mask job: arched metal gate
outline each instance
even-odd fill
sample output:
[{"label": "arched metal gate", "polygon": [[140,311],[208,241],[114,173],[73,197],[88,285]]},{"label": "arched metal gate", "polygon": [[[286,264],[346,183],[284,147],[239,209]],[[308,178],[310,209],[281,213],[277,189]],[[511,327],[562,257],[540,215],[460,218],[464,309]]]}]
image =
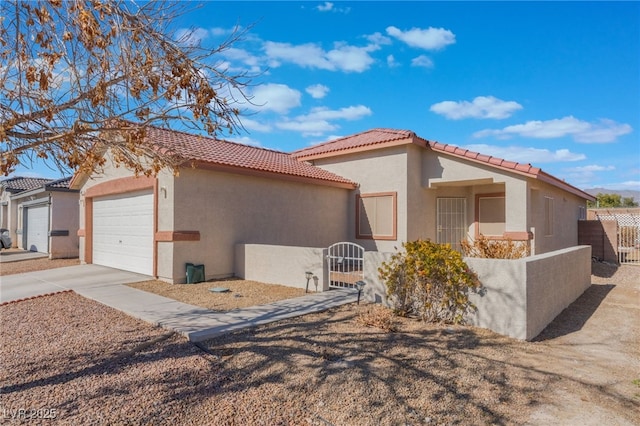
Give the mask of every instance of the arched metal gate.
[{"label": "arched metal gate", "polygon": [[355,288],[355,283],[364,279],[364,247],[348,242],[341,242],[331,245],[328,249],[328,253],[327,257],[329,276],[329,288]]}]

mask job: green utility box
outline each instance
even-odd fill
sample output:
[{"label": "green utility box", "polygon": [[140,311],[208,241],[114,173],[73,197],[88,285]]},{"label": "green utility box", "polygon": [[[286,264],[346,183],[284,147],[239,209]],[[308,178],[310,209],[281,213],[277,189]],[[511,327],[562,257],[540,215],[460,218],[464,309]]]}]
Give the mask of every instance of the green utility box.
[{"label": "green utility box", "polygon": [[186,274],[187,284],[199,283],[205,281],[205,269],[204,265],[200,264],[197,265],[192,263],[186,263]]}]

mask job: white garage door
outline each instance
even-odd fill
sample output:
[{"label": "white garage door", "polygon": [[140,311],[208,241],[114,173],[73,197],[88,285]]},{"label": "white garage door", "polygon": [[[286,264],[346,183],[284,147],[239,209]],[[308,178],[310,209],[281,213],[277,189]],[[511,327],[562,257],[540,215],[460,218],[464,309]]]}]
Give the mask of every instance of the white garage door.
[{"label": "white garage door", "polygon": [[145,191],[95,198],[93,202],[93,263],[115,268],[148,275],[153,275],[153,193]]},{"label": "white garage door", "polygon": [[49,205],[44,205],[42,206],[27,207],[27,221],[26,219],[27,226],[26,249],[30,251],[48,253],[48,246],[49,238],[48,234],[49,228]]}]

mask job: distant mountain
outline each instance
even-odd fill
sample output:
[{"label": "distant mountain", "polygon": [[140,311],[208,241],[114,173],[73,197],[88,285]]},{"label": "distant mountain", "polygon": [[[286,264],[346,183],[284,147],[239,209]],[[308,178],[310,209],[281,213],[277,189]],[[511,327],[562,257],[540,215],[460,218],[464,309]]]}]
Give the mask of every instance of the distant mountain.
[{"label": "distant mountain", "polygon": [[629,197],[633,198],[635,202],[640,202],[640,191],[636,190],[618,190],[602,188],[593,188],[589,189],[584,189],[584,191],[591,195],[595,196],[599,193],[606,194],[619,194],[623,198],[629,198]]}]

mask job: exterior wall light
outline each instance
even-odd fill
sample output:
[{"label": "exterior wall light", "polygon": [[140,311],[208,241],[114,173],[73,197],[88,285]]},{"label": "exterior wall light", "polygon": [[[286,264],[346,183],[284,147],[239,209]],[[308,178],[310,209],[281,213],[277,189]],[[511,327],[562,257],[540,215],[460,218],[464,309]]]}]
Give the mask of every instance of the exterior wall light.
[{"label": "exterior wall light", "polygon": [[308,287],[310,279],[313,277],[313,272],[307,271],[306,273],[305,271],[306,283],[305,293],[308,293]]},{"label": "exterior wall light", "polygon": [[357,287],[358,293],[357,303],[358,305],[360,301],[360,297],[363,289],[366,284],[364,281],[358,281],[355,283],[356,289]]}]

